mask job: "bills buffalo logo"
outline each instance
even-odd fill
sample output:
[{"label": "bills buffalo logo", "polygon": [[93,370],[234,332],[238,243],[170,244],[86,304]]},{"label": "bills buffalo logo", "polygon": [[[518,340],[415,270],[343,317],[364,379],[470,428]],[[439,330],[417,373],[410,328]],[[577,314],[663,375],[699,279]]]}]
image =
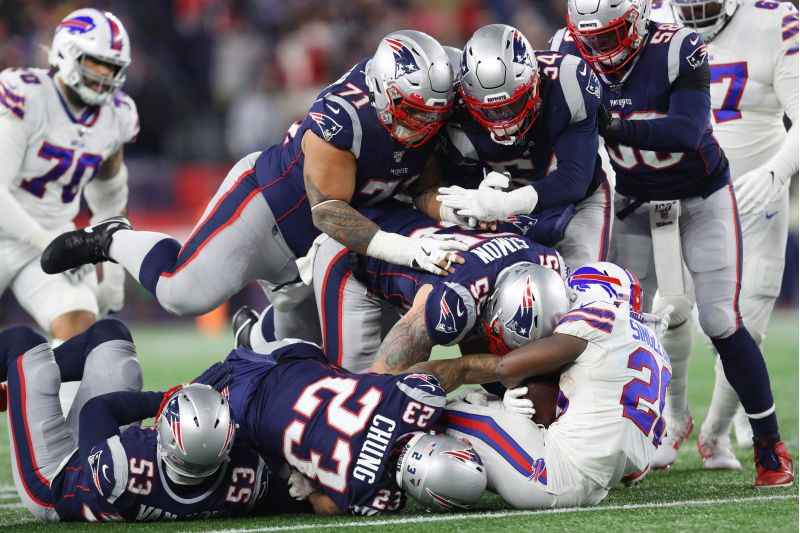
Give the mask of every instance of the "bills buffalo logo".
[{"label": "bills buffalo logo", "polygon": [[[457,327],[456,316],[450,306],[446,299],[448,292],[445,292],[440,299],[440,315],[439,320],[435,328],[435,330],[445,334],[451,334],[456,332],[458,328]],[[461,316],[463,315],[463,311],[460,300],[456,304],[456,312]]]},{"label": "bills buffalo logo", "polygon": [[519,64],[531,66],[532,64],[529,52],[526,44],[524,38],[521,33],[514,31],[512,40],[513,52],[513,62]]},{"label": "bills buffalo logo", "polygon": [[397,78],[420,70],[419,66],[414,58],[413,53],[410,48],[400,41],[396,39],[387,38],[386,41],[389,46],[393,51],[395,63],[395,78]]},{"label": "bills buffalo logo", "polygon": [[543,485],[547,485],[547,473],[546,466],[545,462],[543,458],[539,458],[534,461],[531,466],[532,473],[527,479],[537,481]]},{"label": "bills buffalo logo", "polygon": [[169,401],[162,414],[164,418],[169,425],[176,445],[184,454],[186,452],[183,440],[181,425],[181,420],[179,398],[180,394],[175,394]]},{"label": "bills buffalo logo", "polygon": [[441,452],[443,454],[454,458],[458,460],[463,463],[475,463],[482,466],[482,461],[475,451],[471,449],[464,449],[462,450],[453,450]]},{"label": "bills buffalo logo", "polygon": [[533,284],[529,275],[526,279],[521,303],[517,310],[510,320],[506,322],[505,326],[511,331],[520,336],[527,339],[531,339],[532,330],[535,326],[536,316],[534,310],[536,303],[533,294]]},{"label": "bills buffalo logo", "polygon": [[608,275],[605,273],[593,268],[579,268],[570,276],[568,284],[571,289],[580,292],[584,292],[592,288],[597,287],[606,292],[609,297],[614,298],[618,297],[617,288],[621,287],[621,283],[619,279]]},{"label": "bills buffalo logo", "polygon": [[325,114],[317,112],[310,112],[309,115],[312,120],[316,123],[319,128],[324,140],[329,141],[343,129],[342,126],[329,116]]},{"label": "bills buffalo logo", "polygon": [[57,29],[58,30],[64,29],[73,34],[82,34],[92,30],[96,27],[92,18],[88,16],[80,16],[68,19],[61,22]]},{"label": "bills buffalo logo", "polygon": [[707,63],[708,57],[708,52],[706,44],[702,44],[693,51],[692,53],[688,55],[686,59],[688,63],[692,69],[696,69],[703,65]]}]

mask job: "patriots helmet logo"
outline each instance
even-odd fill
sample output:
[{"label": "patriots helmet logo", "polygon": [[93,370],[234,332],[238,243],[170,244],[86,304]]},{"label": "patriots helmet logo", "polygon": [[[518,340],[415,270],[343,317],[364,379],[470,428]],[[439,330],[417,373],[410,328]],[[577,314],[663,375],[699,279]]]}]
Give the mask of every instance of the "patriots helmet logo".
[{"label": "patriots helmet logo", "polygon": [[688,63],[692,69],[696,69],[708,62],[708,50],[706,44],[702,44],[695,49],[692,53],[688,55],[686,59]]},{"label": "patriots helmet logo", "polygon": [[480,458],[474,450],[470,448],[460,450],[452,450],[441,452],[442,454],[450,456],[458,460],[463,463],[467,463],[472,462],[481,465],[483,464]]},{"label": "patriots helmet logo", "polygon": [[88,462],[91,470],[92,480],[98,490],[102,495],[103,491],[99,474],[100,470],[99,466],[100,464],[100,460],[103,450],[101,449],[93,453],[88,456]]},{"label": "patriots helmet logo", "polygon": [[175,442],[179,449],[184,453],[186,452],[182,436],[181,421],[179,398],[180,394],[174,394],[167,404],[161,416],[163,416],[169,425]]},{"label": "patriots helmet logo", "polygon": [[78,16],[62,21],[56,30],[66,29],[70,34],[81,34],[89,32],[95,28],[95,24],[92,18],[88,16]]},{"label": "patriots helmet logo", "polygon": [[440,316],[437,325],[435,326],[435,330],[445,334],[451,334],[456,332],[457,330],[456,318],[447,301],[446,300],[447,291],[442,296],[440,302]]},{"label": "patriots helmet logo", "polygon": [[332,118],[326,114],[317,112],[310,112],[309,115],[319,128],[324,140],[328,142],[344,128]]},{"label": "patriots helmet logo", "polygon": [[532,330],[536,325],[536,316],[534,312],[534,308],[536,304],[533,294],[533,284],[529,275],[526,280],[521,303],[517,310],[510,320],[506,322],[505,327],[519,336],[531,340]]},{"label": "patriots helmet logo", "polygon": [[395,63],[395,78],[397,78],[420,70],[420,69],[416,61],[410,48],[397,39],[387,38],[386,41],[389,46],[393,51]]},{"label": "patriots helmet logo", "polygon": [[514,31],[512,42],[513,46],[513,62],[519,64],[531,66],[532,65],[530,56],[524,38],[520,32]]},{"label": "patriots helmet logo", "polygon": [[469,505],[465,505],[443,496],[433,491],[426,487],[425,490],[439,507],[446,510],[459,509],[468,509]]},{"label": "patriots helmet logo", "polygon": [[518,230],[520,234],[525,235],[538,223],[538,219],[527,215],[514,215],[509,217],[506,221],[514,226]]}]

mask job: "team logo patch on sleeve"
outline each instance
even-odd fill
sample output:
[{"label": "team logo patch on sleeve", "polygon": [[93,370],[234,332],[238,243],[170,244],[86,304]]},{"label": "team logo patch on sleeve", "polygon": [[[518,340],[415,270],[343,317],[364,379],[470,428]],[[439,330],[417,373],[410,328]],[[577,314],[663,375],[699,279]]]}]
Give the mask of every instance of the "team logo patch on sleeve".
[{"label": "team logo patch on sleeve", "polygon": [[310,112],[309,115],[312,120],[316,123],[319,128],[324,140],[329,141],[343,129],[343,127],[331,117],[325,114],[317,112]]},{"label": "team logo patch on sleeve", "polygon": [[[454,334],[457,330],[456,317],[450,305],[447,300],[447,297],[450,291],[444,291],[440,300],[440,317],[435,329],[435,330],[445,334]],[[460,310],[459,306],[461,303],[460,298],[456,297],[456,309]]]},{"label": "team logo patch on sleeve", "polygon": [[420,70],[411,50],[402,42],[396,39],[387,38],[386,41],[389,46],[393,51],[395,63],[395,77],[397,78]]},{"label": "team logo patch on sleeve", "polygon": [[510,330],[522,337],[527,339],[531,339],[531,331],[534,327],[535,314],[534,313],[534,307],[536,304],[533,294],[531,277],[528,276],[520,305],[515,313],[509,321],[504,325]]},{"label": "team logo patch on sleeve", "polygon": [[601,98],[601,87],[598,76],[592,71],[589,71],[589,79],[586,88],[587,93],[592,95],[599,99]]},{"label": "team logo patch on sleeve", "polygon": [[692,53],[688,55],[686,59],[688,63],[692,69],[696,69],[703,65],[707,63],[708,53],[707,47],[704,43],[695,49]]}]

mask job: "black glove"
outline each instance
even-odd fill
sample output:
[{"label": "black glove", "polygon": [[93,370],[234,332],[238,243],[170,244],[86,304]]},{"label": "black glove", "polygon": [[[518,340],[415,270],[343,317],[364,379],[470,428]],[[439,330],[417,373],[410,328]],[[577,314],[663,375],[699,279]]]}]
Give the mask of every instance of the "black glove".
[{"label": "black glove", "polygon": [[222,391],[232,380],[232,366],[227,362],[217,362],[206,370],[192,382],[197,383],[206,384],[218,391]]},{"label": "black glove", "polygon": [[622,120],[618,118],[612,118],[604,106],[600,105],[598,112],[598,127],[600,136],[602,136],[608,144],[617,144],[622,132]]}]

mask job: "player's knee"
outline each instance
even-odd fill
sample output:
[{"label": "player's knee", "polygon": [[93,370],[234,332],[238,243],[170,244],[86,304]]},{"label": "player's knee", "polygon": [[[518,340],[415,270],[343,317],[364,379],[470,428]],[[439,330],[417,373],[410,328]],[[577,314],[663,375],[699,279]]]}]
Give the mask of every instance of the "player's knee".
[{"label": "player's knee", "polygon": [[114,340],[121,340],[133,342],[132,336],[127,326],[119,320],[107,318],[99,321],[92,325],[88,331],[90,335],[92,348],[109,341]]},{"label": "player's knee", "polygon": [[737,317],[733,307],[730,303],[726,304],[720,302],[702,305],[698,304],[699,323],[704,333],[712,339],[725,339],[737,331]]},{"label": "player's knee", "polygon": [[684,295],[672,296],[663,296],[657,292],[654,298],[651,311],[655,314],[659,314],[667,309],[668,305],[674,307],[670,313],[670,320],[669,327],[674,328],[679,326],[687,321],[691,316],[691,312],[694,304],[690,298]]},{"label": "player's knee", "polygon": [[158,301],[162,308],[172,314],[179,316],[197,316],[211,311],[224,301],[224,298],[219,301],[210,301],[210,299],[205,297],[203,290],[199,290],[191,284],[185,282],[183,277],[177,275],[168,279],[164,278],[159,282],[156,293]]},{"label": "player's knee", "polygon": [[138,391],[142,389],[143,380],[141,367],[134,348],[128,339],[109,339],[117,342],[109,342],[100,349],[92,352],[87,359],[84,370],[83,381],[101,386],[102,390],[97,393],[124,390]]},{"label": "player's knee", "polygon": [[3,359],[9,363],[16,358],[33,348],[47,342],[45,337],[28,326],[15,326],[0,333],[0,353],[3,355]]}]

